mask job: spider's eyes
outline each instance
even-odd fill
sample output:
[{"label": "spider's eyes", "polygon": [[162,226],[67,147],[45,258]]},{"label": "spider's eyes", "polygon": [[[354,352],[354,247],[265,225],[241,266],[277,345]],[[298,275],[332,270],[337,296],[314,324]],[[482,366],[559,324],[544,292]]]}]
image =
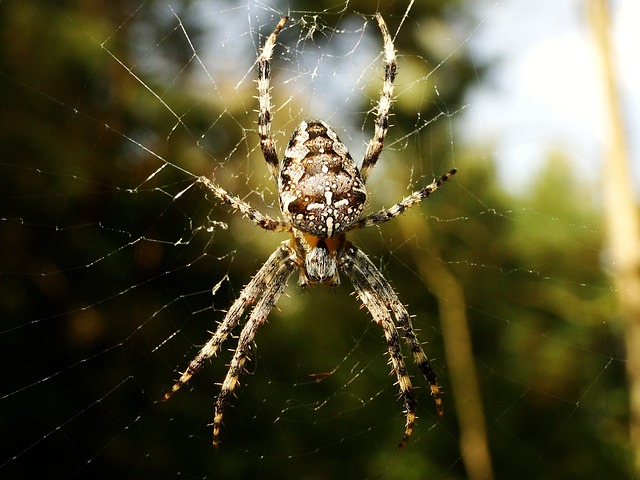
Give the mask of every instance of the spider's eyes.
[{"label": "spider's eyes", "polygon": [[306,254],[305,265],[306,275],[314,282],[325,283],[331,285],[337,285],[338,281],[337,268],[337,264],[335,256],[331,254],[326,246],[323,242],[320,242]]}]

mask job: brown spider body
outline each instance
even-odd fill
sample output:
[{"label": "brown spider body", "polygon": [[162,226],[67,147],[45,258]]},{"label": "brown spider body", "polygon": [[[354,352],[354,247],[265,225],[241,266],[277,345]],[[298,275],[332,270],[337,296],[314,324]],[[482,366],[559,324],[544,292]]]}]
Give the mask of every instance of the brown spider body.
[{"label": "brown spider body", "polygon": [[456,173],[454,169],[390,207],[362,217],[367,197],[365,183],[382,152],[385,136],[389,127],[389,117],[396,71],[396,58],[392,39],[382,17],[376,14],[376,19],[384,40],[384,83],[377,107],[373,138],[369,142],[359,169],[333,129],[320,120],[303,121],[295,130],[280,162],[271,133],[270,63],[278,35],[288,19],[284,16],[267,39],[257,60],[259,101],[258,126],[261,150],[272,176],[278,182],[279,202],[284,221],[263,214],[207,177],[201,177],[197,180],[219,199],[235,208],[263,229],[278,232],[287,232],[293,237],[282,243],[242,290],[215,331],[164,397],[165,401],[202,368],[207,360],[216,355],[225,340],[240,323],[247,308],[251,310],[238,338],[238,344],[216,401],[213,423],[213,445],[218,445],[224,410],[235,393],[258,328],[263,324],[285,288],[294,271],[300,271],[299,285],[316,284],[331,286],[339,284],[339,272],[343,272],[350,280],[358,297],[384,332],[391,365],[406,409],[405,431],[399,447],[404,446],[411,436],[416,418],[416,405],[411,381],[403,357],[400,340],[404,339],[416,364],[429,384],[438,414],[442,416],[442,402],[435,374],[413,328],[410,315],[392,287],[368,257],[347,239],[347,231],[378,225],[396,217],[434,192]]},{"label": "brown spider body", "polygon": [[366,201],[366,188],[358,169],[344,144],[340,141],[336,133],[324,122],[318,120],[302,121],[291,137],[280,167],[279,182],[279,201],[282,214],[291,225],[294,231],[296,250],[304,263],[299,282],[303,287],[310,283],[318,283],[334,286],[339,284],[337,263],[345,242],[344,230],[361,217]]},{"label": "brown spider body", "polygon": [[341,233],[362,215],[367,196],[364,182],[350,154],[335,132],[324,121],[302,121],[292,136],[282,161],[279,178],[280,208],[285,218],[295,228],[320,238],[327,238]]}]

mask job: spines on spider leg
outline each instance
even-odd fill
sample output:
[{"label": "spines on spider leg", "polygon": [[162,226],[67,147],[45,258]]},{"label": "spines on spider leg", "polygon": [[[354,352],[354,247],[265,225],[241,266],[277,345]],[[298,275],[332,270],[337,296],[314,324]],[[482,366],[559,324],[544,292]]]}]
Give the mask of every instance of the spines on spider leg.
[{"label": "spines on spider leg", "polygon": [[432,397],[436,406],[436,410],[439,417],[442,418],[444,414],[440,388],[437,382],[437,376],[430,364],[427,356],[418,339],[409,315],[406,309],[397,297],[394,292],[389,292],[389,302],[393,311],[403,336],[413,356],[414,361],[429,384]]},{"label": "spines on spider leg", "polygon": [[285,241],[271,258],[277,259],[277,263],[271,265],[268,274],[261,279],[260,283],[254,284],[257,296],[256,301],[247,321],[240,334],[237,347],[230,363],[228,371],[222,384],[220,392],[216,400],[213,422],[213,444],[215,448],[219,445],[219,437],[224,411],[239,384],[239,378],[243,370],[254,340],[257,329],[266,321],[267,317],[276,304],[280,296],[284,290],[291,275],[298,267],[296,261],[292,258],[294,254]]},{"label": "spines on spider leg", "polygon": [[255,302],[255,297],[252,292],[256,289],[255,286],[260,284],[269,276],[269,272],[273,269],[284,256],[286,252],[279,248],[269,259],[242,291],[239,296],[230,307],[224,319],[210,339],[208,340],[178,379],[174,384],[169,392],[165,393],[163,400],[167,400],[184,385],[188,383],[192,377],[200,371],[207,360],[217,355],[220,348],[228,336],[238,324],[243,314],[246,307]]},{"label": "spines on spider leg", "polygon": [[239,323],[246,308],[255,303],[264,296],[265,286],[278,281],[283,277],[283,270],[286,274],[285,283],[291,273],[298,265],[290,260],[295,254],[288,241],[284,241],[275,251],[241,292],[229,309],[213,335],[205,344],[194,359],[190,362],[187,368],[173,385],[171,390],[164,395],[163,400],[167,400],[184,385],[203,367],[206,360],[216,355],[221,346],[228,336]]},{"label": "spines on spider leg", "polygon": [[402,439],[397,447],[402,448],[409,440],[412,434],[416,417],[416,403],[413,394],[411,381],[406,368],[400,345],[399,333],[392,319],[386,300],[387,293],[392,289],[366,255],[350,243],[345,249],[339,265],[350,279],[360,300],[370,313],[374,320],[383,330],[392,367],[397,377],[397,383],[405,404],[406,414],[405,431]]},{"label": "spines on spider leg", "polygon": [[413,403],[413,408],[409,409],[408,407],[406,414],[405,431],[403,437],[396,447],[399,449],[404,447],[408,443],[413,432],[416,417],[415,412],[415,400]]},{"label": "spines on spider leg", "polygon": [[280,21],[267,39],[257,60],[258,70],[258,99],[259,103],[258,120],[258,129],[260,140],[261,148],[271,174],[273,178],[277,180],[278,168],[278,157],[275,147],[275,143],[270,133],[271,121],[271,113],[272,108],[270,90],[270,63],[276,42],[276,38],[284,26],[289,17],[285,16]]},{"label": "spines on spider leg", "polygon": [[232,365],[222,385],[221,390],[216,400],[213,423],[213,445],[216,449],[219,445],[219,438],[225,406],[229,403],[234,392],[239,383],[239,376],[242,370],[244,362],[248,356],[245,354],[239,363],[233,364]]},{"label": "spines on spider leg", "polygon": [[416,403],[413,394],[411,381],[408,374],[400,346],[400,340],[398,332],[385,306],[369,300],[369,304],[365,303],[375,320],[383,329],[393,370],[396,373],[398,386],[405,405],[406,413],[405,431],[401,442],[396,446],[401,449],[409,440],[412,434],[416,416]]},{"label": "spines on spider leg", "polygon": [[437,190],[453,176],[456,174],[457,170],[453,169],[448,172],[428,185],[412,193],[393,206],[387,209],[383,209],[368,215],[353,223],[346,231],[377,225],[388,221],[404,213],[409,208],[425,199]]},{"label": "spines on spider leg", "polygon": [[437,376],[432,368],[428,359],[422,347],[417,339],[414,332],[415,346],[411,345],[410,347],[416,364],[429,384],[431,395],[435,404],[437,413],[439,418],[443,418],[444,414],[443,404],[440,387],[437,382]]},{"label": "spines on spider leg", "polygon": [[225,318],[226,321],[221,324],[213,335],[201,349],[198,354],[189,364],[186,370],[182,372],[180,378],[175,382],[170,391],[166,392],[162,401],[166,401],[184,385],[188,383],[192,377],[202,369],[206,360],[216,355],[220,347],[224,342],[236,323],[232,323],[234,319],[240,318],[246,305],[243,298],[240,297],[231,307]]},{"label": "spines on spider leg", "polygon": [[381,15],[377,14],[376,19],[383,38],[384,48],[384,59],[385,65],[384,80],[381,94],[376,109],[376,118],[374,122],[374,133],[373,138],[369,141],[363,162],[360,172],[363,179],[366,182],[382,151],[386,134],[389,128],[389,115],[393,100],[394,83],[397,70],[395,48],[387,27]]},{"label": "spines on spider leg", "polygon": [[414,356],[415,362],[425,378],[429,383],[431,394],[432,397],[436,406],[436,410],[439,418],[444,417],[444,411],[440,388],[437,382],[437,378],[435,373],[431,367],[429,362],[423,350],[418,353],[414,352]]},{"label": "spines on spider leg", "polygon": [[201,370],[207,360],[217,355],[220,348],[228,336],[236,326],[246,306],[252,300],[242,293],[229,310],[224,320],[213,335],[201,349],[195,358],[189,364],[186,370],[182,372],[180,377],[163,397],[163,401],[166,401],[183,386],[189,382],[191,378]]},{"label": "spines on spider leg", "polygon": [[[406,412],[405,431],[402,440],[398,443],[397,448],[403,448],[408,442],[412,434],[416,418],[416,403],[410,378],[408,374],[400,346],[399,332],[392,321],[387,310],[387,305],[381,303],[377,307],[388,316],[388,321],[376,321],[381,325],[384,330],[393,367],[398,379],[398,385],[405,404]],[[381,289],[379,292],[385,298],[388,293],[388,289],[384,285],[380,285]],[[371,285],[375,287],[379,285]],[[393,304],[393,300],[389,303]]]},{"label": "spines on spider leg", "polygon": [[281,268],[277,275],[271,279],[272,283],[264,290],[263,295],[254,307],[249,318],[240,335],[237,347],[233,356],[215,404],[213,423],[213,446],[217,448],[219,444],[219,437],[225,408],[231,400],[240,382],[239,379],[249,355],[256,331],[265,321],[281,293],[292,270],[285,268]]},{"label": "spines on spider leg", "polygon": [[288,232],[292,230],[288,223],[268,217],[252,207],[247,203],[224,189],[205,176],[198,177],[197,182],[202,184],[218,198],[225,203],[230,205],[239,211],[252,221],[265,230],[281,232]]}]

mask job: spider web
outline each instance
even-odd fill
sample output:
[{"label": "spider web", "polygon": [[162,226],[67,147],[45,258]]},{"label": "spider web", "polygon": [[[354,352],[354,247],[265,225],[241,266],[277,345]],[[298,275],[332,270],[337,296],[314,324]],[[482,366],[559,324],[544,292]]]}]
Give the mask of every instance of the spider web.
[{"label": "spider web", "polygon": [[[455,125],[467,114],[462,91],[481,82],[484,65],[467,51],[483,21],[462,9],[437,7],[439,20],[411,1],[382,10],[397,44],[400,65],[392,125],[383,154],[369,184],[368,212],[391,204],[455,166],[461,174],[400,220],[350,236],[390,279],[408,308],[445,391],[445,419],[438,420],[424,380],[409,366],[418,395],[418,422],[411,443],[401,451],[393,449],[403,431],[404,414],[389,368],[382,333],[356,301],[346,279],[334,290],[314,288],[302,293],[293,280],[258,336],[236,400],[226,410],[220,449],[211,448],[212,407],[231,354],[226,350],[167,402],[159,401],[201,346],[243,286],[284,238],[264,231],[222,206],[194,183],[199,175],[215,175],[216,181],[263,212],[277,216],[277,194],[260,153],[256,121],[255,58],[262,42],[285,12],[292,18],[278,38],[272,69],[274,134],[280,154],[295,126],[304,118],[321,118],[333,126],[358,162],[372,133],[373,111],[382,81],[381,39],[373,17],[377,10],[354,3],[338,3],[304,10],[252,3],[137,1],[94,7],[24,4],[20,9],[4,4],[3,34],[25,48],[5,48],[3,137],[0,277],[3,326],[0,337],[5,366],[0,401],[4,437],[0,468],[3,478],[19,478],[45,467],[59,478],[154,477],[240,478],[251,475],[318,478],[353,477],[466,478],[456,409],[468,397],[454,391],[439,313],[452,299],[441,292],[441,267],[461,286],[473,343],[473,357],[496,477],[577,478],[627,470],[626,395],[621,331],[611,318],[613,288],[600,268],[603,233],[586,178],[557,178],[553,167],[570,163],[560,152],[551,157],[549,170],[518,196],[498,183],[491,153],[465,145]],[[37,120],[31,137],[24,137],[24,122]],[[20,29],[37,26],[39,14],[43,32]]]}]

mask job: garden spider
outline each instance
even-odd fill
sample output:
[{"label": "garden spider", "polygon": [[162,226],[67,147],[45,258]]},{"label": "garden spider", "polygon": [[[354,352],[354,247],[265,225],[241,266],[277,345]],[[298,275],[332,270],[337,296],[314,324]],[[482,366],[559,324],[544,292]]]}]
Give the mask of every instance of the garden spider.
[{"label": "garden spider", "polygon": [[257,60],[259,103],[258,129],[261,149],[271,174],[278,186],[280,210],[285,220],[274,219],[264,215],[204,176],[197,180],[219,199],[235,208],[265,230],[291,233],[291,238],[282,243],[240,293],[213,334],[164,398],[165,401],[202,368],[206,360],[216,355],[228,335],[238,326],[247,307],[253,307],[242,330],[227,373],[216,401],[213,422],[213,445],[217,447],[224,411],[236,389],[257,330],[264,322],[283,292],[292,273],[299,270],[299,284],[303,287],[312,284],[335,286],[339,284],[339,269],[349,277],[359,298],[384,332],[392,367],[396,375],[406,411],[405,431],[399,447],[405,446],[411,436],[416,416],[416,404],[400,345],[400,336],[406,341],[417,365],[429,383],[439,417],[443,414],[440,393],[435,374],[415,333],[408,312],[389,283],[366,255],[346,239],[346,233],[352,230],[377,225],[396,217],[431,194],[456,173],[455,169],[405,198],[392,207],[361,217],[366,199],[365,183],[383,149],[383,144],[388,127],[396,67],[395,49],[387,27],[379,13],[376,17],[384,42],[384,82],[377,108],[374,134],[368,145],[362,165],[359,169],[335,132],[324,121],[308,120],[301,122],[294,132],[285,151],[283,161],[279,160],[271,133],[270,63],[277,37],[289,17],[283,17],[267,39]]}]

